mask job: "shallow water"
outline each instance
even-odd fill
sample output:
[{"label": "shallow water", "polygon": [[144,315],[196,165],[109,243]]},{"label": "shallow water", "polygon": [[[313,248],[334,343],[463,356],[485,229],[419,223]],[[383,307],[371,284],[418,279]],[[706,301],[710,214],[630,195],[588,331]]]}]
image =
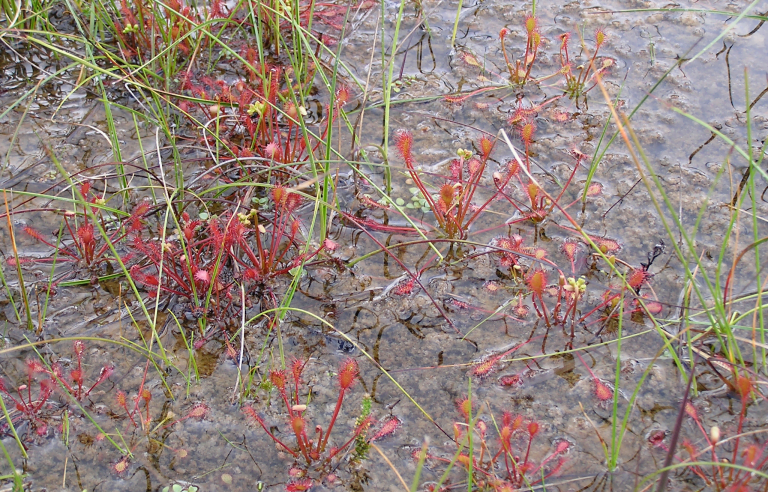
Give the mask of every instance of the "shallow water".
[{"label": "shallow water", "polygon": [[[2,440],[31,490],[160,490],[172,483],[191,483],[205,490],[284,490],[293,460],[242,413],[235,386],[254,385],[247,399],[280,437],[291,439],[280,397],[257,388],[280,355],[311,360],[302,376],[311,393],[306,422],[328,424],[339,391],[334,372],[348,356],[360,362],[360,378],[347,396],[331,441],[338,444],[349,437],[364,394],[371,395],[375,417],[397,416],[403,423],[396,433],[376,443],[392,466],[374,450],[359,467],[338,466],[334,483],[315,469],[309,475],[326,479],[313,490],[403,490],[392,467],[409,483],[417,469],[411,453],[428,439],[432,455],[450,458],[455,452],[453,423],[460,420],[455,403],[470,392],[492,436],[504,410],[541,423],[530,453],[540,463],[563,438],[572,443],[561,470],[545,481],[547,490],[631,490],[664,465],[665,452],[647,442],[653,431],[673,429],[686,385],[653,324],[641,314],[626,314],[621,323],[618,414],[621,419],[645,372],[614,472],[607,472],[601,439],[611,444],[612,403],[598,403],[591,374],[567,349],[592,346],[581,355],[600,381],[616,382],[617,322],[602,311],[586,319],[570,338],[570,325],[547,328],[527,299],[529,317],[516,320],[507,304],[523,288],[495,254],[482,254],[497,236],[519,234],[570,273],[559,246],[573,234],[561,213],[536,226],[527,221],[506,225],[516,212],[501,200],[472,226],[470,244],[440,250],[448,259],[436,267],[433,251],[423,244],[394,247],[415,237],[373,231],[374,239],[337,219],[329,229],[342,264],[387,244],[394,255],[377,254],[349,268],[331,263],[306,269],[278,335],[256,320],[244,335],[244,371],[260,362],[253,381],[238,382],[238,362],[218,337],[193,350],[178,329],[167,312],[183,318],[186,308],[160,309],[158,326],[168,326],[152,344],[163,348],[172,367],[163,368],[164,382],[142,353],[126,345],[151,335],[144,320],[133,327],[130,316],[142,316],[123,283],[61,288],[50,299],[41,329],[42,338],[97,337],[122,344],[87,340],[85,381],[95,381],[104,363],[115,364],[114,374],[62,423],[65,398],[57,391],[51,402],[49,430],[39,437],[23,422],[16,429],[28,442],[29,459],[23,459],[10,435]],[[744,147],[747,136],[744,66],[748,68],[754,153],[768,134],[768,101],[762,61],[767,47],[763,24],[745,18],[711,45],[736,17],[686,12],[614,12],[609,10],[661,8],[666,2],[543,2],[536,5],[544,47],[532,75],[538,78],[558,70],[558,35],[572,31],[571,54],[581,62],[578,30],[591,51],[594,29],[603,27],[608,39],[599,56],[614,61],[604,81],[623,112],[631,112],[666,71],[670,73],[631,119],[632,126],[675,211],[689,234],[702,214],[693,247],[708,274],[713,276],[732,212],[730,205],[747,162],[706,128],[671,108],[693,115]],[[506,26],[509,55],[521,57],[525,18],[531,7],[490,1],[464,3],[454,52],[449,47],[457,5],[440,2],[421,2],[428,32],[410,4],[406,7],[394,72],[403,74],[398,93],[393,94],[390,129],[412,130],[416,159],[438,187],[458,148],[471,148],[482,130],[494,135],[504,127],[520,149],[522,142],[506,122],[516,103],[515,90],[501,87],[455,105],[441,96],[504,83],[498,32]],[[112,153],[104,107],[97,93],[75,88],[79,70],[70,68],[0,119],[1,180],[13,209],[50,208],[47,198],[23,203],[25,193],[51,193],[63,189],[45,147],[53,149],[68,173],[107,174],[118,159],[156,172],[155,129],[135,124],[131,113],[112,107],[122,155]],[[661,324],[674,335],[686,284],[684,269],[625,145],[618,139],[606,153],[595,176],[603,193],[568,210],[587,233],[620,241],[619,259],[638,267],[662,239],[667,247],[650,269],[653,276],[644,292],[662,303]],[[574,160],[567,151],[594,155],[610,113],[597,87],[578,105],[562,97],[538,111],[532,149],[535,177],[552,190],[568,179]],[[398,6],[390,2],[382,20],[377,7],[357,14],[341,55],[357,81],[371,80],[361,140],[374,163],[381,159],[374,146],[383,143],[380,47],[371,45],[380,21],[390,37]],[[61,60],[17,43],[1,49],[0,107],[8,107],[52,71],[63,68]],[[701,363],[693,402],[706,430],[717,424],[726,438],[735,435],[742,403],[735,392],[721,391],[723,367]],[[26,382],[25,361],[39,357],[32,347],[18,348],[36,336],[19,325],[7,296],[9,289],[20,306],[15,267],[3,265],[9,288],[2,299],[5,325],[2,378],[17,385]],[[738,251],[768,232],[764,178],[756,177],[755,211],[747,198],[725,253],[727,269]],[[19,231],[25,224],[56,235],[61,216],[36,211],[12,215],[20,255],[43,256],[52,250]],[[339,169],[338,199],[350,212],[391,225],[407,225],[397,213],[362,207],[349,169]],[[118,389],[134,397],[141,386],[151,391],[152,432],[134,429],[115,400]],[[587,260],[583,244],[575,274],[587,276],[589,286],[582,313],[599,304],[612,281],[603,264]],[[731,292],[734,297],[756,291],[755,258],[767,259],[764,248],[745,256],[736,267]],[[743,439],[765,444],[765,402],[759,397],[749,404],[742,431],[758,433]],[[470,376],[471,365],[533,338],[484,379]],[[412,185],[390,139],[390,159],[395,167],[392,196],[410,202]],[[557,77],[522,91],[525,106],[536,105],[562,92]],[[71,340],[38,346],[43,359],[74,367]],[[704,490],[708,486],[692,471],[678,468],[670,476],[673,490]],[[413,293],[398,296],[393,288],[404,272],[400,264],[424,271]],[[682,8],[742,11],[749,2],[685,2]],[[50,270],[37,264],[24,267],[26,284],[44,286]],[[693,419],[685,418],[681,435],[701,449],[706,443]],[[207,416],[162,428],[199,402],[208,406]],[[384,178],[378,168],[368,172],[369,183],[356,183],[373,198]],[[421,483],[440,480],[446,465],[429,459]],[[575,200],[588,173],[585,165],[564,195],[564,204]],[[115,103],[136,107],[130,91],[112,86],[109,93]],[[134,456],[122,474],[113,469],[121,459],[120,446]],[[503,388],[500,376],[521,374],[522,385]],[[102,177],[98,189],[118,190],[122,184],[112,177]],[[491,164],[498,167],[511,155],[499,144]],[[1,229],[4,256],[13,256],[8,228]],[[35,321],[46,292],[39,287],[33,304]],[[145,171],[131,170],[136,188],[147,182]],[[466,474],[454,469],[452,482],[466,489]],[[705,303],[712,301],[702,277],[695,277]],[[732,306],[743,312],[755,307],[754,297]],[[272,287],[276,293],[286,292],[289,280],[278,279]],[[692,323],[706,328],[708,318],[698,314]],[[768,4],[759,1],[751,12],[766,12]],[[752,349],[742,343],[745,359],[752,360]],[[678,239],[671,214],[663,216]],[[184,176],[201,171],[193,161]],[[311,204],[297,212],[309,220]],[[480,194],[493,188],[489,176]]]}]

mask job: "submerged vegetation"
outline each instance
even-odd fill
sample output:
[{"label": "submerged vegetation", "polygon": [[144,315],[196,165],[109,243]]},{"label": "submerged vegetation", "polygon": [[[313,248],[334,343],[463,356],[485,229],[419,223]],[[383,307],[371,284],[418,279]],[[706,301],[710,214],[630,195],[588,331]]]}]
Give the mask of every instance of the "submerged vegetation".
[{"label": "submerged vegetation", "polygon": [[[768,490],[765,300],[768,229],[765,89],[755,95],[753,37],[768,19],[753,2],[728,13],[698,5],[610,11],[552,4],[454,6],[453,32],[440,17],[448,8],[421,3],[279,1],[200,2],[0,0],[0,118],[3,206],[0,371],[0,490],[92,488],[171,490],[353,489],[458,490]],[[690,88],[724,55],[731,114],[709,121]]]}]

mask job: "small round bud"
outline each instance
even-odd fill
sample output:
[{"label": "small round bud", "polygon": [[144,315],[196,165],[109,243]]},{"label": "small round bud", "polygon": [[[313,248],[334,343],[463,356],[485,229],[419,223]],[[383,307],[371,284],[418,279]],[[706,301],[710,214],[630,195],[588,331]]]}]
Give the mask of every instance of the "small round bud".
[{"label": "small round bud", "polygon": [[713,445],[719,442],[721,435],[720,430],[718,426],[713,426],[710,430],[710,438]]}]

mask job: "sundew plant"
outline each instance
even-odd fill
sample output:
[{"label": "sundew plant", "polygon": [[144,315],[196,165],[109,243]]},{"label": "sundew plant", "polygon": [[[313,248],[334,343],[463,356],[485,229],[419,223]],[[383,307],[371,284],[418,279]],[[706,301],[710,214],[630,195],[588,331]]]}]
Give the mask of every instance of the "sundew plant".
[{"label": "sundew plant", "polygon": [[0,319],[0,490],[405,490],[409,491],[620,490],[768,491],[766,288],[768,252],[768,168],[765,161],[768,81],[763,62],[767,5],[764,1],[647,3],[467,2],[304,1],[0,0]]}]

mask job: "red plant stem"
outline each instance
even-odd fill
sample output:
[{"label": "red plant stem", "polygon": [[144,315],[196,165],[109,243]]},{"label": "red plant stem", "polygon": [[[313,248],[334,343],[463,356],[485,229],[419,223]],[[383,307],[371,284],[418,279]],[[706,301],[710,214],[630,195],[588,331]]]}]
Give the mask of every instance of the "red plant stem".
[{"label": "red plant stem", "polygon": [[270,432],[261,419],[256,419],[263,429],[274,442],[281,446],[290,454],[295,458],[298,458],[299,454],[292,450],[287,446],[279,439]]},{"label": "red plant stem", "polygon": [[68,230],[79,255],[79,258],[85,258],[85,254],[81,248],[78,236],[73,230],[70,225],[68,218],[65,215],[65,224]]},{"label": "red plant stem", "polygon": [[[65,246],[56,246],[46,240],[40,236],[35,235],[34,238],[39,241],[48,246],[56,250],[60,253],[68,256],[76,261],[77,261],[81,258],[77,254],[73,253]],[[41,261],[36,259],[35,261]]]},{"label": "red plant stem", "polygon": [[458,334],[461,334],[461,332],[450,319],[434,298],[428,293],[418,276],[411,273],[400,258],[397,255],[393,254],[391,250],[383,245],[374,235],[361,226],[360,222],[353,216],[345,213],[345,217],[365,232],[368,236],[381,250],[386,252],[404,271],[409,273],[414,280],[426,294],[437,311]]},{"label": "red plant stem", "polygon": [[[560,193],[557,197],[553,203],[550,208],[550,213],[554,209],[555,203],[559,203],[560,200],[572,181],[576,173],[580,166],[580,160],[577,160],[577,162],[567,181],[562,188]],[[579,201],[578,199],[575,201]],[[568,207],[563,207],[566,208]]]},{"label": "red plant stem", "polygon": [[[485,440],[481,438],[481,449],[480,456],[477,461],[478,461],[478,463],[482,468],[483,458],[484,460],[485,451],[487,450],[487,446]],[[492,463],[493,462],[489,463],[492,464]]]},{"label": "red plant stem", "polygon": [[321,452],[320,448],[323,438],[324,432],[323,434],[323,430],[319,425],[317,428],[317,432],[318,436],[317,437],[317,442],[316,451],[318,454]]},{"label": "red plant stem", "polygon": [[445,228],[445,218],[435,202],[431,195],[427,190],[420,177],[414,168],[411,158],[407,158],[405,161],[406,166],[412,179],[424,197],[430,208],[433,212],[441,228]]},{"label": "red plant stem", "polygon": [[298,445],[301,452],[307,461],[308,464],[312,462],[309,451],[306,449],[309,445],[305,432],[302,431],[302,433],[295,433]]},{"label": "red plant stem", "polygon": [[[474,176],[470,176],[470,180],[459,198],[459,202],[460,206],[457,215],[457,223],[462,230],[469,226],[469,222],[464,225],[464,220],[471,205],[471,202],[479,185],[479,182],[485,169],[486,165],[485,161],[481,161],[482,163],[481,167],[476,172]],[[473,215],[476,217],[480,210]]]},{"label": "red plant stem", "polygon": [[128,411],[127,404],[125,403],[123,403],[122,407],[126,412],[127,415],[131,421],[135,429],[138,426],[132,416],[132,413]]},{"label": "red plant stem", "polygon": [[523,469],[527,469],[528,460],[531,447],[534,435],[529,435],[529,440],[525,456],[523,463]]},{"label": "red plant stem", "polygon": [[337,454],[345,449],[353,442],[357,439],[358,435],[356,432],[350,439],[341,446],[337,448],[331,453],[329,455],[329,459],[331,459],[337,455]]},{"label": "red plant stem", "polygon": [[593,380],[598,381],[598,379],[587,364],[577,350],[576,352],[574,352],[576,355],[580,360],[584,366],[588,371]]},{"label": "red plant stem", "polygon": [[538,298],[541,305],[542,310],[544,319],[547,326],[550,326],[549,318],[548,316],[548,312],[545,303],[544,303],[542,295],[540,294],[533,293],[533,304],[536,309],[538,314],[538,308],[536,308],[536,306],[535,299]]},{"label": "red plant stem", "polygon": [[580,323],[587,319],[590,315],[606,306],[622,295],[620,294],[615,294],[606,300],[594,308],[584,315],[579,319],[579,323]]},{"label": "red plant stem", "polygon": [[[479,207],[471,217],[465,222],[464,229],[468,228],[489,205],[494,201],[499,194],[499,192],[495,193]],[[467,206],[467,211],[469,208]]]},{"label": "red plant stem", "polygon": [[355,226],[364,230],[366,228],[378,231],[404,235],[414,235],[421,234],[425,231],[420,231],[412,227],[396,226],[391,226],[378,223],[369,219],[359,219],[346,212],[342,211],[341,215]]},{"label": "red plant stem", "polygon": [[502,191],[503,185],[502,187],[498,187],[499,195],[506,199],[519,213],[524,214],[526,214],[525,213],[511,197]]},{"label": "red plant stem", "polygon": [[286,218],[285,207],[281,204],[275,204],[275,224],[273,224],[269,251],[269,260],[270,266],[274,266],[277,262],[275,261],[280,241],[280,237],[284,234]]},{"label": "red plant stem", "polygon": [[340,388],[340,390],[335,409],[330,422],[325,433],[325,437],[322,443],[318,448],[318,452],[323,452],[325,449],[333,427],[338,416],[344,397],[345,389]]},{"label": "red plant stem", "polygon": [[510,73],[510,76],[513,76],[512,69],[512,65],[509,60],[504,41],[504,37],[502,37],[501,42],[502,51],[504,56],[507,67],[507,69]]},{"label": "red plant stem", "polygon": [[289,238],[285,248],[275,263],[275,265],[279,265],[283,260],[285,256],[290,249],[290,248],[293,243],[294,242],[296,233],[292,231],[291,235]]},{"label": "red plant stem", "polygon": [[[536,47],[533,47],[533,52],[531,61],[527,68],[525,75],[523,79],[523,82],[527,81],[529,77],[534,63],[538,52],[538,46],[534,46]],[[526,57],[524,63],[527,63],[527,54]],[[530,41],[532,44],[532,39]]]},{"label": "red plant stem", "polygon": [[264,275],[266,269],[265,264],[266,262],[264,248],[261,239],[261,233],[259,230],[258,214],[254,215],[255,236],[259,258],[258,265],[259,265],[262,275]]},{"label": "red plant stem", "polygon": [[[740,412],[738,425],[736,439],[733,452],[731,463],[736,463],[737,454],[739,450],[740,439],[742,432],[743,424],[745,416],[746,404],[750,395],[748,394],[741,396],[741,401],[742,407]],[[729,477],[733,475],[733,469],[731,468],[729,472]]]}]

